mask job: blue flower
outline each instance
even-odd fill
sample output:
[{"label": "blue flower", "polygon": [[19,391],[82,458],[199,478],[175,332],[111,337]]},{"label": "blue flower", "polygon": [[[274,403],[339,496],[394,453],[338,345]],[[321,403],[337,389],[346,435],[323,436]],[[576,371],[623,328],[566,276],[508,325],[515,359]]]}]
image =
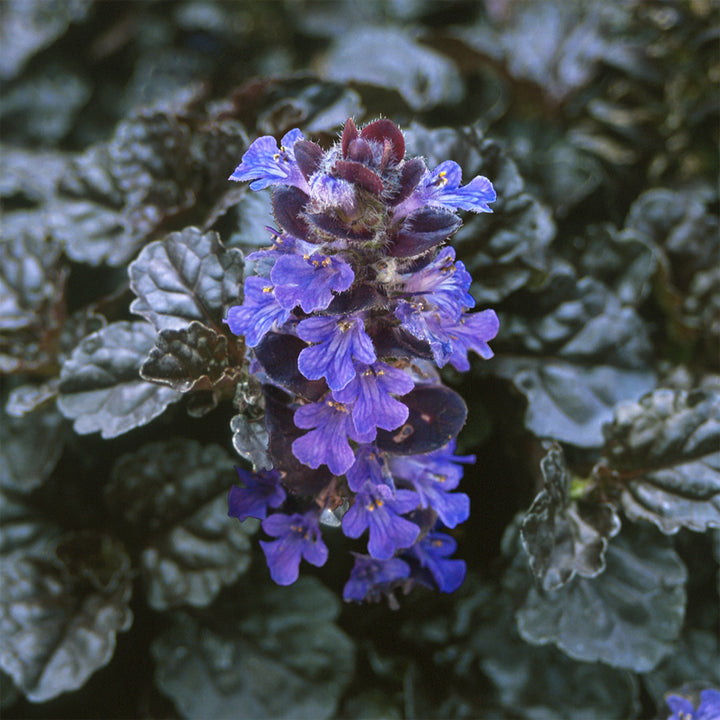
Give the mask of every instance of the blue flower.
[{"label": "blue flower", "polygon": [[354,273],[350,265],[337,256],[328,256],[317,253],[310,255],[285,254],[278,258],[270,274],[270,278],[275,286],[275,294],[279,303],[290,311],[298,305],[307,313],[327,308],[334,297],[333,293],[347,290],[353,283]]},{"label": "blue flower", "polygon": [[376,356],[372,341],[365,331],[363,319],[354,315],[334,316],[309,317],[298,324],[297,333],[300,338],[314,344],[301,351],[298,360],[298,369],[307,379],[316,380],[325,377],[331,390],[341,390],[355,377],[356,373],[353,360],[370,365],[375,362]]},{"label": "blue flower", "polygon": [[348,442],[348,436],[358,442],[368,442],[373,438],[357,433],[348,407],[333,400],[326,400],[322,402],[305,405],[297,409],[294,415],[294,421],[297,427],[312,430],[292,442],[292,451],[296,458],[309,467],[317,468],[324,463],[334,475],[342,475],[351,467],[355,460],[355,456]]},{"label": "blue flower", "polygon": [[378,485],[366,480],[362,489],[357,492],[354,504],[343,517],[342,526],[344,534],[351,538],[359,538],[367,528],[369,532],[368,551],[375,559],[386,560],[392,557],[396,550],[411,547],[419,535],[419,526],[400,516],[414,509],[418,503],[417,493],[406,490],[394,491],[386,485]]},{"label": "blue flower", "polygon": [[406,422],[409,412],[407,407],[401,402],[395,399],[392,395],[405,395],[413,389],[414,383],[408,374],[383,362],[377,362],[369,366],[358,366],[356,375],[343,389],[333,392],[333,396],[340,402],[352,404],[352,416],[359,433],[372,433],[377,426],[388,431],[398,428]]},{"label": "blue flower", "polygon": [[244,154],[240,163],[229,179],[237,181],[255,180],[250,185],[251,190],[260,190],[272,185],[291,185],[307,190],[307,182],[296,162],[293,147],[297,141],[303,139],[303,134],[299,129],[293,129],[285,135],[279,149],[273,136],[264,136],[255,140]]},{"label": "blue flower", "polygon": [[476,300],[467,292],[473,280],[462,262],[455,262],[455,250],[451,247],[442,248],[433,260],[423,267],[414,271],[401,276],[402,289],[406,292],[422,298],[425,303],[436,307],[443,315],[457,320],[466,308],[473,308]]},{"label": "blue flower", "polygon": [[442,367],[449,362],[459,371],[467,371],[471,367],[466,354],[472,350],[486,360],[494,355],[487,343],[497,335],[499,322],[496,314],[492,309],[470,314],[465,314],[455,320],[446,317],[436,311],[425,311],[416,305],[401,301],[396,309],[395,314],[403,327],[416,337],[428,343],[438,366]]},{"label": "blue flower", "polygon": [[394,491],[394,482],[384,455],[373,445],[365,445],[359,449],[354,463],[348,470],[346,475],[349,487],[352,491],[356,492],[362,489],[366,481],[379,485],[386,485]]},{"label": "blue flower", "polygon": [[250,517],[261,519],[266,518],[268,506],[276,509],[285,501],[286,493],[279,480],[280,476],[278,470],[264,471],[255,473],[236,467],[239,476],[244,487],[233,485],[230,490],[228,502],[228,515],[238,518],[241,522]]},{"label": "blue flower", "polygon": [[716,720],[720,719],[720,691],[710,688],[703,690],[700,694],[700,703],[696,711],[691,701],[681,696],[673,694],[666,697],[666,701],[672,713],[666,720]]},{"label": "blue flower", "polygon": [[366,600],[372,601],[390,592],[398,582],[408,578],[410,574],[410,568],[407,563],[398,558],[391,558],[387,560],[380,560],[364,555],[353,553],[355,557],[355,563],[348,580],[343,589],[343,600],[348,601],[362,602]]},{"label": "blue flower", "polygon": [[423,568],[429,571],[441,592],[449,593],[453,592],[461,586],[464,580],[466,572],[466,563],[459,559],[451,559],[447,557],[455,552],[457,545],[456,541],[450,536],[436,532],[431,532],[409,550],[408,555],[415,557]]},{"label": "blue flower", "polygon": [[272,579],[279,585],[290,585],[298,579],[300,562],[303,558],[311,564],[318,567],[324,565],[328,557],[328,550],[321,536],[317,513],[313,511],[307,513],[288,515],[281,513],[272,514],[262,522],[262,528],[269,535],[278,539],[271,541],[259,541],[265,554]]},{"label": "blue flower", "polygon": [[245,295],[243,304],[229,308],[226,321],[233,334],[245,336],[246,343],[250,348],[258,345],[263,336],[275,326],[281,326],[287,321],[290,315],[290,311],[280,305],[275,296],[274,287],[267,279],[255,276],[251,276],[245,280],[244,291]]},{"label": "blue flower", "polygon": [[489,203],[494,202],[497,197],[491,182],[483,176],[477,176],[464,186],[460,186],[462,178],[462,171],[459,165],[453,161],[445,161],[423,177],[414,191],[407,199],[396,208],[395,218],[402,217],[419,207],[437,205],[453,210],[464,210],[476,212],[492,212]]}]

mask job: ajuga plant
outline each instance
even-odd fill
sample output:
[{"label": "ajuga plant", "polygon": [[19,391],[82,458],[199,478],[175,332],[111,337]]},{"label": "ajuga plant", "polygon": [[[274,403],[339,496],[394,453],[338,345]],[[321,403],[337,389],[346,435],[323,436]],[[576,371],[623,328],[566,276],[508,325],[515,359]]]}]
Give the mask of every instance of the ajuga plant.
[{"label": "ajuga plant", "polygon": [[273,581],[285,586],[297,580],[301,559],[321,567],[329,557],[320,526],[340,526],[347,537],[356,539],[368,532],[367,553],[358,552],[343,594],[347,601],[374,601],[420,584],[448,593],[458,589],[465,576],[465,561],[451,558],[457,543],[444,531],[469,518],[469,496],[455,491],[471,456],[455,456],[456,438],[468,414],[462,398],[443,384],[436,368],[449,364],[461,372],[469,369],[468,352],[491,358],[490,342],[498,331],[498,318],[491,308],[469,313],[475,303],[468,291],[472,278],[446,242],[462,223],[455,211],[489,212],[496,195],[490,180],[480,176],[461,186],[461,167],[449,160],[430,170],[421,157],[406,157],[403,132],[389,119],[376,120],[359,130],[349,118],[339,141],[326,151],[294,129],[285,135],[279,148],[270,135],[254,140],[231,177],[257,190],[273,187],[272,206],[278,228],[268,228],[273,246],[248,255],[255,273],[245,279],[243,304],[229,308],[226,322],[252,349],[251,370],[263,386],[270,467],[238,472],[242,483],[229,493],[229,513],[240,520],[257,517],[270,540],[261,542]]}]

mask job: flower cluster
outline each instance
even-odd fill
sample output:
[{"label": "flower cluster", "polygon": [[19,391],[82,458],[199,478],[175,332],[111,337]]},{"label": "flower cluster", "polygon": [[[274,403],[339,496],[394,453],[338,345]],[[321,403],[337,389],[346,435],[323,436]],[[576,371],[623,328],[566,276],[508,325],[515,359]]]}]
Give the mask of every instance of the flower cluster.
[{"label": "flower cluster", "polygon": [[261,542],[273,580],[288,585],[297,579],[301,558],[320,567],[328,556],[319,525],[339,525],[346,536],[357,539],[367,533],[367,554],[358,554],[343,597],[356,602],[390,595],[395,588],[420,583],[451,593],[464,581],[465,562],[451,558],[456,542],[440,529],[453,528],[469,517],[469,497],[455,491],[470,457],[455,456],[455,438],[466,419],[466,406],[458,395],[442,384],[435,366],[468,370],[470,350],[487,359],[493,355],[487,343],[498,331],[498,318],[492,309],[471,313],[470,275],[445,241],[462,224],[455,211],[488,212],[496,196],[490,181],[479,175],[463,187],[460,166],[449,160],[430,171],[421,157],[405,157],[404,136],[395,123],[381,118],[360,130],[348,119],[340,141],[326,151],[294,129],[286,134],[279,147],[271,136],[254,141],[230,179],[250,182],[253,191],[273,186],[273,212],[280,229],[271,229],[273,246],[247,256],[256,273],[246,278],[243,304],[229,309],[227,325],[253,349],[252,369],[263,384],[272,471],[240,472],[242,486],[232,488],[229,515],[259,518],[271,541]]},{"label": "flower cluster", "polygon": [[700,702],[696,708],[690,700],[680,695],[675,694],[671,694],[666,697],[666,701],[672,713],[666,720],[718,720],[720,717],[720,691],[710,688],[703,690],[700,694]]}]

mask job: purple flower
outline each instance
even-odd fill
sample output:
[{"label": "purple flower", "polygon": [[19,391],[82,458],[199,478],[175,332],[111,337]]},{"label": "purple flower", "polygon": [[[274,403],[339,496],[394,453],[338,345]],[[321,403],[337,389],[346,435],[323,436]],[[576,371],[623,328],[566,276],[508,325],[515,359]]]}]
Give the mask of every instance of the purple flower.
[{"label": "purple flower", "polygon": [[441,592],[449,593],[453,592],[461,586],[464,580],[466,572],[466,563],[459,559],[447,559],[456,551],[457,543],[452,537],[441,533],[431,532],[409,550],[408,554],[416,558],[422,567],[429,571]]},{"label": "purple flower", "polygon": [[691,701],[681,696],[673,694],[666,697],[666,701],[672,713],[666,720],[718,720],[720,717],[720,691],[710,688],[703,690],[700,694],[700,703],[696,711]]},{"label": "purple flower", "polygon": [[463,468],[456,463],[474,462],[475,456],[453,456],[455,444],[454,440],[446,446],[430,453],[421,455],[395,456],[391,455],[388,462],[391,474],[397,479],[407,481],[415,490],[420,498],[421,506],[432,508],[445,526],[452,529],[469,518],[470,508],[469,497],[463,493],[451,493],[457,486],[463,474]]},{"label": "purple flower", "polygon": [[410,197],[397,207],[395,213],[395,218],[403,217],[417,208],[428,205],[437,205],[453,210],[464,210],[476,212],[493,212],[488,204],[495,201],[497,196],[491,182],[483,176],[477,176],[464,186],[460,186],[462,178],[462,171],[459,165],[453,161],[445,161],[424,176]]},{"label": "purple flower", "polygon": [[333,293],[347,290],[353,283],[354,273],[349,264],[337,256],[328,256],[317,253],[312,255],[285,254],[278,258],[270,274],[270,278],[275,286],[275,294],[279,303],[286,309],[291,310],[298,305],[307,313],[327,308],[334,297]]},{"label": "purple flower", "polygon": [[376,356],[372,341],[365,331],[362,318],[350,315],[312,317],[298,323],[297,332],[300,338],[313,344],[301,351],[298,360],[298,369],[307,379],[316,380],[325,377],[331,390],[341,390],[354,378],[356,373],[353,360],[370,365],[375,362]]},{"label": "purple flower", "polygon": [[475,304],[475,300],[468,292],[472,279],[462,262],[455,262],[455,252],[453,248],[448,246],[440,250],[433,260],[425,266],[415,271],[402,276],[402,287],[404,291],[423,298],[425,302],[435,306],[443,315],[455,319],[459,318],[465,308],[472,308]]},{"label": "purple flower", "polygon": [[303,139],[303,133],[297,129],[293,129],[285,135],[279,149],[273,136],[264,136],[257,139],[253,142],[243,156],[240,164],[235,170],[229,179],[237,181],[255,180],[250,185],[251,190],[260,190],[272,185],[292,185],[307,191],[307,183],[295,159],[293,147],[297,141]]},{"label": "purple flower", "polygon": [[391,558],[387,560],[380,560],[364,555],[353,553],[355,557],[355,563],[348,580],[343,589],[343,600],[361,602],[365,600],[372,600],[392,591],[394,585],[398,582],[409,577],[410,569],[407,563],[398,558]]},{"label": "purple flower", "polygon": [[271,541],[259,541],[265,554],[272,579],[279,585],[290,585],[298,579],[299,565],[302,558],[317,567],[324,565],[328,556],[328,550],[321,537],[317,513],[312,511],[307,513],[288,515],[281,513],[276,513],[263,520],[262,527],[267,534],[278,539]]},{"label": "purple flower", "polygon": [[343,179],[333,177],[325,173],[316,173],[312,178],[310,184],[310,194],[316,211],[320,212],[330,209],[338,209],[347,214],[351,214],[355,211],[356,195],[353,184]]},{"label": "purple flower", "polygon": [[405,395],[413,389],[414,383],[408,374],[383,362],[377,362],[372,365],[358,367],[356,376],[342,389],[332,393],[337,400],[346,403],[353,403],[352,414],[358,433],[374,433],[376,426],[389,431],[400,427],[407,419],[409,414],[408,407],[391,395]]},{"label": "purple flower", "polygon": [[326,464],[334,475],[342,475],[350,468],[356,459],[348,441],[348,436],[358,442],[368,442],[373,438],[357,433],[348,407],[333,400],[325,401],[302,406],[295,411],[294,420],[297,427],[312,430],[293,442],[292,452],[299,461],[312,468],[317,468],[322,464]]},{"label": "purple flower", "polygon": [[367,481],[377,485],[387,485],[391,490],[395,489],[393,478],[390,472],[384,455],[373,445],[367,445],[359,448],[354,464],[348,469],[346,477],[351,490],[356,492],[362,489]]},{"label": "purple flower", "polygon": [[396,550],[409,547],[416,541],[420,527],[400,516],[414,509],[418,503],[417,493],[406,490],[394,491],[386,485],[376,485],[367,480],[363,487],[356,495],[354,504],[343,517],[342,526],[344,534],[351,538],[359,538],[367,528],[369,532],[368,550],[371,556],[377,559],[384,560],[391,558]]},{"label": "purple flower", "polygon": [[255,276],[251,276],[245,280],[244,291],[244,301],[242,305],[229,308],[226,321],[230,329],[235,335],[245,335],[246,344],[250,347],[256,347],[264,335],[275,325],[279,326],[285,323],[290,315],[290,311],[280,305],[275,297],[274,288],[267,279]]},{"label": "purple flower", "polygon": [[279,480],[280,476],[278,470],[252,472],[236,467],[236,469],[244,487],[233,485],[230,490],[228,501],[228,515],[238,518],[241,522],[250,517],[261,519],[266,518],[268,506],[276,509],[283,503],[286,497],[286,493]]},{"label": "purple flower", "polygon": [[401,321],[401,325],[417,338],[428,342],[436,362],[440,368],[449,362],[458,370],[467,371],[471,367],[466,354],[471,350],[485,359],[491,358],[494,353],[486,343],[497,335],[499,323],[496,313],[492,310],[486,310],[476,313],[462,315],[459,319],[453,320],[442,315],[436,311],[424,311],[415,305],[405,302],[400,302],[394,314]]}]

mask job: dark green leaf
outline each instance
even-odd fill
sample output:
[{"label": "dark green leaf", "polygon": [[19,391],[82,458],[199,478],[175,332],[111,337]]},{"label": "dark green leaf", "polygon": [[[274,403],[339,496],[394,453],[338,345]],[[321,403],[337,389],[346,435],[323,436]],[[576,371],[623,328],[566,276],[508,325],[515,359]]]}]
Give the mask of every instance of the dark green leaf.
[{"label": "dark green leaf", "polygon": [[56,545],[53,559],[14,555],[1,569],[3,593],[0,599],[0,664],[31,702],[43,702],[60,694],[81,687],[92,673],[109,662],[114,652],[116,633],[128,629],[132,621],[132,614],[128,607],[131,590],[130,562],[121,546],[107,536],[90,533],[63,536]]},{"label": "dark green leaf", "polygon": [[168,329],[161,330],[156,337],[155,346],[143,364],[140,371],[141,377],[150,381],[165,384],[182,393],[203,390],[211,392],[214,407],[221,398],[233,396],[237,383],[243,371],[231,359],[228,346],[231,341],[227,336],[218,334],[200,322],[194,321],[180,330]]},{"label": "dark green leaf", "polygon": [[25,234],[18,237],[0,239],[0,331],[6,332],[29,328],[42,327],[42,316],[50,312],[62,295],[65,276],[58,266],[61,249],[57,243],[35,235]]},{"label": "dark green leaf", "polygon": [[0,464],[0,485],[21,492],[29,492],[43,483],[53,470],[62,452],[65,440],[66,423],[54,406],[33,410],[22,418],[8,416],[5,411],[0,411],[0,456],[3,460]]},{"label": "dark green leaf", "polygon": [[198,620],[186,614],[176,614],[174,625],[154,642],[152,648],[156,663],[156,677],[160,688],[173,699],[184,718],[236,718],[240,707],[244,716],[262,718],[284,718],[321,720],[332,716],[343,690],[349,681],[353,670],[353,645],[334,623],[339,611],[339,604],[335,597],[316,580],[303,576],[290,588],[256,584],[227,599],[222,607],[210,607],[205,617]]},{"label": "dark green leaf", "polygon": [[76,432],[83,434],[100,431],[104,438],[114,437],[136,427],[147,423],[164,411],[167,405],[179,399],[180,395],[170,388],[144,381],[139,374],[140,366],[153,346],[155,331],[147,322],[115,322],[85,338],[64,365],[61,372],[58,405],[62,413],[73,420]]},{"label": "dark green leaf", "polygon": [[237,414],[231,420],[230,427],[233,434],[233,446],[239,455],[252,463],[255,470],[270,470],[274,465],[268,454],[269,435],[263,418],[251,419],[243,414]]},{"label": "dark green leaf", "polygon": [[550,0],[535,2],[491,11],[494,22],[489,22],[484,15],[481,23],[461,27],[454,34],[483,56],[488,56],[501,63],[513,77],[534,82],[552,102],[559,102],[592,81],[604,61],[614,64],[633,62],[637,54],[627,42],[612,39],[613,30],[627,19],[627,11],[622,7],[576,3],[557,3]]},{"label": "dark green leaf", "polygon": [[53,146],[65,138],[74,126],[77,116],[90,97],[91,89],[88,82],[73,70],[70,64],[56,62],[24,75],[9,91],[4,92],[3,102],[0,106],[0,120],[3,125],[3,136],[6,141],[29,145]]},{"label": "dark green leaf", "polygon": [[435,51],[415,42],[410,34],[398,28],[365,27],[355,28],[336,40],[323,63],[321,74],[327,79],[342,83],[359,82],[397,90],[413,111],[425,110],[441,103],[453,104],[459,102],[464,94],[463,83],[457,68],[452,62]]},{"label": "dark green leaf", "polygon": [[227,305],[241,303],[243,262],[241,251],[224,248],[215,232],[202,233],[198,228],[188,227],[181,232],[171,233],[162,240],[149,244],[129,267],[131,286],[137,297],[130,307],[133,312],[146,318],[159,330],[169,329],[182,330],[194,319],[222,333],[221,323]]},{"label": "dark green leaf", "polygon": [[554,438],[582,447],[599,447],[602,443],[602,425],[611,420],[615,405],[626,400],[635,400],[655,387],[655,374],[648,366],[652,349],[647,328],[633,308],[622,304],[604,285],[589,277],[578,280],[573,271],[566,267],[558,267],[546,285],[538,291],[517,293],[512,299],[513,312],[500,312],[500,334],[493,346],[497,355],[483,368],[512,380],[529,401],[524,424],[537,436]]},{"label": "dark green leaf", "polygon": [[609,539],[620,531],[620,521],[610,504],[591,507],[594,517],[579,503],[570,501],[569,493],[571,480],[561,447],[554,443],[541,463],[544,485],[544,489],[536,498],[523,519],[521,533],[523,545],[530,558],[530,566],[543,591],[555,590],[568,582],[576,575],[593,578],[605,570],[605,553]]},{"label": "dark green leaf", "polygon": [[7,562],[7,557],[14,554],[46,557],[48,552],[48,546],[60,533],[59,527],[53,523],[48,521],[29,504],[26,498],[0,487],[0,553],[3,563]]},{"label": "dark green leaf", "polygon": [[643,239],[642,235],[631,229],[620,231],[610,224],[588,226],[583,236],[574,240],[574,245],[581,253],[578,264],[581,271],[607,284],[623,305],[636,306],[646,298],[651,290],[651,279],[657,267],[658,260],[657,251]]},{"label": "dark green leaf", "polygon": [[649,671],[672,651],[684,621],[686,568],[668,541],[651,530],[629,526],[607,548],[607,568],[603,574],[593,579],[577,577],[560,589],[544,594],[532,587],[517,617],[520,635],[529,642],[540,644],[553,643],[573,658],[589,662],[598,660],[613,666],[643,672]]},{"label": "dark green leaf", "polygon": [[[635,403],[622,405],[617,410],[612,424],[606,427],[606,454],[610,468],[617,473],[612,482],[620,483],[622,507],[632,520],[644,519],[652,522],[665,533],[672,534],[683,526],[701,532],[710,527],[720,527],[720,393],[712,390],[699,390],[688,392],[681,390],[659,389]],[[605,475],[601,465],[595,472]]]},{"label": "dark green leaf", "polygon": [[674,653],[664,660],[651,672],[644,675],[642,680],[659,707],[663,705],[665,695],[668,689],[678,687],[689,681],[702,681],[704,687],[720,686],[720,665],[717,661],[720,656],[720,642],[716,633],[711,630],[688,629],[677,646]]},{"label": "dark green leaf", "polygon": [[448,159],[458,162],[463,170],[463,182],[467,183],[476,175],[480,174],[490,178],[499,197],[492,205],[493,213],[474,216],[466,213],[463,225],[453,238],[453,244],[476,281],[471,290],[480,307],[495,303],[544,274],[549,268],[547,253],[556,231],[550,211],[528,192],[515,164],[496,141],[485,139],[476,128],[428,130],[414,123],[405,134],[408,155],[423,155],[431,168]]},{"label": "dark green leaf", "polygon": [[23,68],[27,61],[50,44],[64,33],[70,23],[82,20],[87,14],[91,4],[89,0],[31,0],[22,0],[18,2],[8,2],[3,5],[3,21],[0,25],[0,44],[4,48],[0,58],[0,76],[5,80],[15,77]]},{"label": "dark green leaf", "polygon": [[232,458],[219,446],[203,446],[195,441],[178,439],[163,443],[147,444],[134,453],[123,456],[114,467],[110,484],[106,487],[106,497],[113,514],[123,517],[142,538],[141,566],[147,589],[149,604],[157,610],[188,604],[196,606],[209,605],[223,586],[231,584],[248,569],[250,561],[250,536],[258,529],[258,522],[252,519],[241,523],[227,515],[227,494],[237,477],[232,465]]}]

